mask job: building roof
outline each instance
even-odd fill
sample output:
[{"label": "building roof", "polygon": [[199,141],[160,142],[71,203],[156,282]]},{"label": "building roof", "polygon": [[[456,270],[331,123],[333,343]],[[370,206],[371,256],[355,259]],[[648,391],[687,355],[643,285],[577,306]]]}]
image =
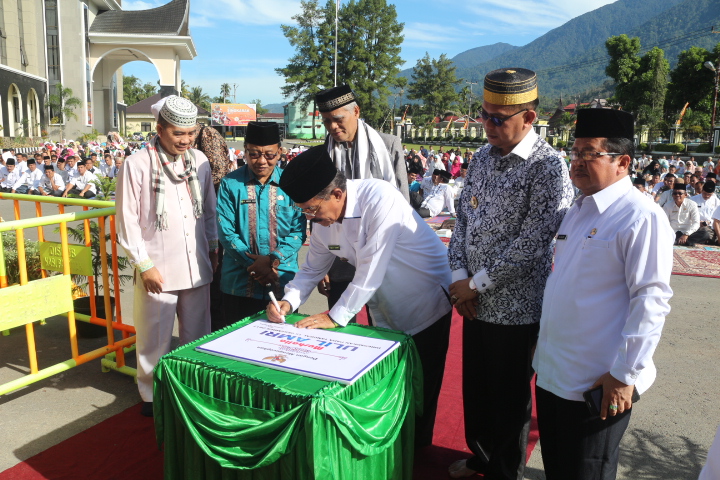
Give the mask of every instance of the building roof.
[{"label": "building roof", "polygon": [[280,113],[264,113],[266,114],[258,115],[257,118],[259,119],[268,118],[284,118],[284,114]]},{"label": "building roof", "polygon": [[90,28],[90,33],[113,34],[177,35],[188,36],[187,17],[189,10],[189,0],[173,0],[169,3],[152,9],[132,11],[114,10],[109,10],[99,13],[95,18]]},{"label": "building roof", "polygon": [[[152,114],[151,107],[161,99],[162,97],[160,93],[159,93],[147,98],[127,107],[126,111],[126,115],[139,114]],[[200,106],[196,105],[198,109],[198,116],[208,116],[211,114],[207,110]]]}]

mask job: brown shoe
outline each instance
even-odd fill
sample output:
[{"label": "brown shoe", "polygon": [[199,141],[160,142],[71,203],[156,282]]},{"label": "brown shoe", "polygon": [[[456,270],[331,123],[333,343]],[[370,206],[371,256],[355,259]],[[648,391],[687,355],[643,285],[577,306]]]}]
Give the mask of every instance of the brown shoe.
[{"label": "brown shoe", "polygon": [[467,459],[463,459],[455,462],[449,467],[448,472],[450,477],[455,479],[462,478],[466,478],[471,477],[479,473],[478,472],[467,467]]}]

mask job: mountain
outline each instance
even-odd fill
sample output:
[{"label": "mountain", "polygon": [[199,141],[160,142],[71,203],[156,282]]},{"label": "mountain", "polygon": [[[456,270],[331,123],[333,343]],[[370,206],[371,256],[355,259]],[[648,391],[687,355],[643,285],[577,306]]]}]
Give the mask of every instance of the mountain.
[{"label": "mountain", "polygon": [[514,46],[506,43],[500,42],[496,44],[474,48],[461,53],[452,58],[452,60],[458,68],[472,67],[491,60],[499,56],[521,47]]},{"label": "mountain", "polygon": [[276,103],[278,104],[273,104],[263,105],[263,108],[266,108],[268,111],[268,113],[284,113],[284,105],[286,104],[280,103]]},{"label": "mountain", "polygon": [[[457,67],[470,68],[482,64],[511,51],[520,48],[506,43],[499,42],[495,44],[473,48],[457,55],[451,59]],[[398,76],[410,78],[412,74],[413,69],[409,68],[401,71]]]},{"label": "mountain", "polygon": [[[720,2],[716,0],[619,0],[572,19],[522,47],[513,47],[507,44],[497,44],[474,48],[459,54],[452,59],[456,62],[458,77],[471,81],[481,81],[487,72],[504,67],[521,67],[535,70],[538,74],[541,96],[556,98],[561,95],[566,99],[583,93],[583,101],[593,96],[610,94],[613,89],[612,81],[604,73],[608,57],[604,44],[608,37],[623,34],[640,37],[643,50],[641,54],[655,46],[662,48],[672,68],[677,61],[677,54],[693,45],[710,49],[720,41],[720,35],[712,34],[711,27],[716,24],[720,30]],[[410,77],[412,69],[401,72],[402,76]],[[481,61],[484,55],[492,58]]]}]

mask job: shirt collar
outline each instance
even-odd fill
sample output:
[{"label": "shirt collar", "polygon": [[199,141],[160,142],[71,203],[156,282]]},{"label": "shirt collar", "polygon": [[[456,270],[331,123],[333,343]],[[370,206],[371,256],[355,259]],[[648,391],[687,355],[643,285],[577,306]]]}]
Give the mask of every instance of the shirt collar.
[{"label": "shirt collar", "polygon": [[[240,167],[245,169],[245,183],[253,182],[261,186],[261,184],[254,173],[249,167],[248,165],[244,165],[243,167]],[[268,183],[276,185],[279,185],[279,182],[281,173],[281,169],[276,165],[273,170]]]},{"label": "shirt collar", "polygon": [[626,177],[614,183],[593,195],[589,196],[581,195],[576,202],[579,205],[584,203],[585,199],[590,199],[594,202],[599,213],[601,214],[611,206],[616,201],[627,194],[633,187],[628,175]]},{"label": "shirt collar", "polygon": [[532,149],[538,137],[537,133],[535,131],[532,127],[527,133],[523,139],[518,143],[510,153],[510,154],[514,154],[522,159],[527,160],[532,152]]},{"label": "shirt collar", "polygon": [[357,181],[348,180],[346,184],[346,205],[344,219],[351,218],[361,218],[361,208],[357,200]]}]

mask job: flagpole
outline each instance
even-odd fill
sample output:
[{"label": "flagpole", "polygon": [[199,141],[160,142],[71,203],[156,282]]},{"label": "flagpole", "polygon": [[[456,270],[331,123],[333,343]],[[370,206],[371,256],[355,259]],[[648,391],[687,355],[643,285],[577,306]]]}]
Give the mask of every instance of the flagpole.
[{"label": "flagpole", "polygon": [[338,24],[339,6],[340,0],[336,0],[335,31],[335,46],[334,69],[334,86],[337,86],[337,67],[338,45]]}]

